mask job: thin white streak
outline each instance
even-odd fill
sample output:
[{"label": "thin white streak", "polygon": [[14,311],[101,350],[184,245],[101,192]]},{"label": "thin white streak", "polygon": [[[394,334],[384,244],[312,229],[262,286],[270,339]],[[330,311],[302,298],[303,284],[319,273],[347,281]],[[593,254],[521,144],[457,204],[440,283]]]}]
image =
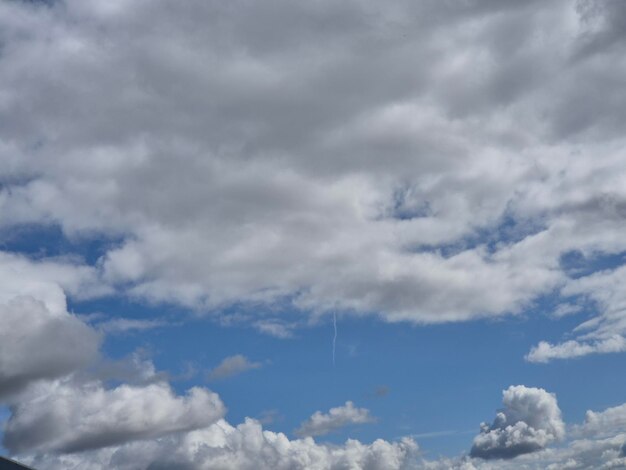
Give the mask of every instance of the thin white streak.
[{"label": "thin white streak", "polygon": [[335,355],[336,349],[337,329],[336,312],[333,312],[333,320],[334,332],[333,343],[332,352],[333,368],[335,365]]}]

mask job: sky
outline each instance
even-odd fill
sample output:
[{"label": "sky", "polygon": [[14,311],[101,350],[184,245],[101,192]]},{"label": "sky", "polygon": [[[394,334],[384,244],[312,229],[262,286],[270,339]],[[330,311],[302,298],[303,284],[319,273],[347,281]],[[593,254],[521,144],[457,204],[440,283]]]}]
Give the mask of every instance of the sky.
[{"label": "sky", "polygon": [[458,470],[626,468],[626,293],[626,87],[626,2],[619,0],[393,0],[389,1],[197,0],[0,0],[0,453],[39,469],[207,469]]}]

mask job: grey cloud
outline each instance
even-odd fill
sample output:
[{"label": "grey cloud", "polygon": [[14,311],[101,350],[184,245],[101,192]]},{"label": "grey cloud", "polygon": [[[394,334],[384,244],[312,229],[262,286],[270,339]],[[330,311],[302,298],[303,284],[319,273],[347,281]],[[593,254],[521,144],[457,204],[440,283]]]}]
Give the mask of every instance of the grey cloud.
[{"label": "grey cloud", "polygon": [[0,388],[0,397],[6,398],[12,394],[21,390],[31,382],[42,379],[51,379],[63,376],[87,365],[96,358],[100,341],[98,334],[71,314],[52,314],[43,303],[31,297],[22,296],[15,298],[8,303],[0,306]]},{"label": "grey cloud", "polygon": [[135,331],[141,331],[149,329],[160,328],[166,326],[171,326],[171,323],[162,319],[138,319],[117,317],[98,322],[96,326],[98,330],[108,334],[117,334]]},{"label": "grey cloud", "polygon": [[260,362],[253,362],[243,355],[238,354],[236,355],[230,356],[223,359],[218,366],[208,372],[207,377],[210,380],[220,380],[240,374],[247,371],[260,368],[263,364]]},{"label": "grey cloud", "polygon": [[168,384],[162,382],[141,386],[121,385],[108,390],[98,381],[75,383],[70,379],[60,381],[40,384],[21,395],[19,403],[13,405],[11,417],[4,430],[3,445],[13,453],[32,451],[43,453],[47,451],[74,452],[115,445],[139,439],[147,439],[204,427],[220,419],[225,414],[225,408],[217,395],[204,389],[196,387],[189,390],[185,396],[176,396]]},{"label": "grey cloud", "polygon": [[31,383],[44,379],[55,379],[87,366],[98,357],[98,350],[101,339],[99,334],[80,319],[67,311],[65,291],[77,293],[104,292],[97,287],[96,276],[93,270],[85,266],[75,264],[67,260],[32,260],[25,257],[0,252],[0,397],[4,400],[11,400],[11,395],[21,391]]},{"label": "grey cloud", "polygon": [[388,395],[390,391],[390,388],[387,386],[383,385],[376,388],[374,394],[377,397],[384,397]]},{"label": "grey cloud", "polygon": [[521,455],[538,451],[544,448],[549,444],[564,437],[565,428],[555,396],[539,388],[531,388],[520,385],[510,387],[503,392],[503,402],[504,408],[499,412],[491,425],[485,423],[481,424],[481,433],[475,437],[470,456],[485,459],[509,459]]},{"label": "grey cloud", "polygon": [[[525,2],[469,1],[459,6],[440,1],[379,3],[369,1],[298,3],[277,0],[263,3],[190,1],[174,9],[167,2],[89,2],[70,0],[35,9],[18,2],[0,3],[0,84],[3,141],[0,145],[0,206],[3,228],[25,223],[58,223],[69,237],[113,235],[123,239],[97,262],[103,285],[143,300],[173,302],[207,313],[235,304],[267,308],[282,303],[313,315],[332,310],[379,315],[383,320],[430,323],[517,314],[542,294],[567,292],[575,284],[558,264],[562,253],[572,250],[618,253],[626,249],[621,203],[593,210],[605,194],[624,201],[624,91],[620,79],[626,69],[621,43],[624,7],[618,2]],[[542,228],[507,237],[500,229],[508,219]],[[288,336],[280,323],[249,322],[266,333]],[[598,316],[620,322],[624,317],[609,300]],[[601,336],[578,340],[583,345],[607,340]],[[451,255],[445,246],[460,247]]]}]

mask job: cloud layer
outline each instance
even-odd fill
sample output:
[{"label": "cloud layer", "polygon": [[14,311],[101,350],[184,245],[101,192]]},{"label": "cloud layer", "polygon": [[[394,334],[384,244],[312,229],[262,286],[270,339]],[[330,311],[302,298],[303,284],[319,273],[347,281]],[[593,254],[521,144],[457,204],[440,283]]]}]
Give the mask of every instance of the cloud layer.
[{"label": "cloud layer", "polygon": [[[267,430],[254,420],[229,425],[220,397],[198,386],[181,395],[150,365],[146,374],[125,360],[97,368],[105,334],[164,326],[163,319],[114,318],[94,328],[68,310],[67,298],[79,301],[112,294],[151,304],[167,303],[213,317],[225,324],[240,322],[279,338],[293,338],[295,329],[331,312],[416,324],[456,322],[538,312],[578,322],[573,329],[528,345],[527,361],[539,363],[626,350],[626,184],[626,87],[626,2],[593,0],[517,1],[470,0],[453,5],[439,0],[378,2],[371,0],[296,2],[289,0],[189,0],[173,6],[168,0],[0,1],[0,234],[4,251],[0,252],[0,399],[9,410],[3,445],[38,468],[268,468],[373,469],[440,468],[605,468],[625,466],[624,404],[592,412],[566,436],[556,397],[540,388],[513,386],[503,392],[503,407],[491,424],[484,424],[468,455],[429,462],[411,439],[330,445],[312,440],[345,426],[374,421],[369,411],[351,403],[314,414],[297,429],[298,439]],[[55,232],[69,249],[14,254],[5,245],[24,252],[19,231]],[[208,374],[213,380],[261,367],[242,355],[228,357]]]},{"label": "cloud layer", "polygon": [[[262,5],[193,1],[172,11],[165,2],[114,2],[67,0],[44,5],[33,2],[4,2],[0,8],[3,54],[0,66],[0,114],[4,115],[0,199],[4,227],[35,223],[57,224],[70,237],[122,237],[97,262],[103,281],[121,292],[150,301],[171,301],[214,314],[229,305],[277,305],[320,314],[333,309],[417,323],[454,321],[519,313],[541,295],[555,294],[568,302],[587,295],[597,302],[597,323],[573,344],[542,344],[528,358],[540,361],[622,349],[607,346],[606,330],[620,337],[626,329],[618,294],[613,291],[622,270],[576,277],[562,261],[574,252],[591,265],[595,258],[624,252],[623,122],[626,97],[619,79],[626,69],[620,19],[626,16],[621,2],[467,2],[455,9],[442,2],[397,2],[387,7],[365,0],[339,5],[325,0],[312,5],[274,0]],[[272,318],[252,321],[272,334],[291,334]]]}]

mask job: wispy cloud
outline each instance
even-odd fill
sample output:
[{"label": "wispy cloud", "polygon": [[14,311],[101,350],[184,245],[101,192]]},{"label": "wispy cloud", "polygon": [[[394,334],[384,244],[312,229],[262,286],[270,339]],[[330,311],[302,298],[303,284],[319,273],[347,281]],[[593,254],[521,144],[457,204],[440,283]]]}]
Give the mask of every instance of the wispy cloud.
[{"label": "wispy cloud", "polygon": [[235,376],[250,370],[262,368],[263,363],[250,361],[246,356],[239,354],[224,358],[218,366],[208,372],[207,379],[211,381],[219,380]]},{"label": "wispy cloud", "polygon": [[173,323],[162,319],[137,319],[116,317],[100,322],[95,325],[96,329],[104,333],[111,334],[116,334],[125,333],[133,331],[141,331],[174,325]]},{"label": "wispy cloud", "polygon": [[318,436],[327,434],[346,426],[359,424],[372,423],[376,419],[372,417],[368,409],[355,407],[351,401],[347,401],[343,406],[331,408],[328,413],[324,413],[317,411],[308,419],[301,424],[299,428],[295,430],[296,435],[301,436]]}]

